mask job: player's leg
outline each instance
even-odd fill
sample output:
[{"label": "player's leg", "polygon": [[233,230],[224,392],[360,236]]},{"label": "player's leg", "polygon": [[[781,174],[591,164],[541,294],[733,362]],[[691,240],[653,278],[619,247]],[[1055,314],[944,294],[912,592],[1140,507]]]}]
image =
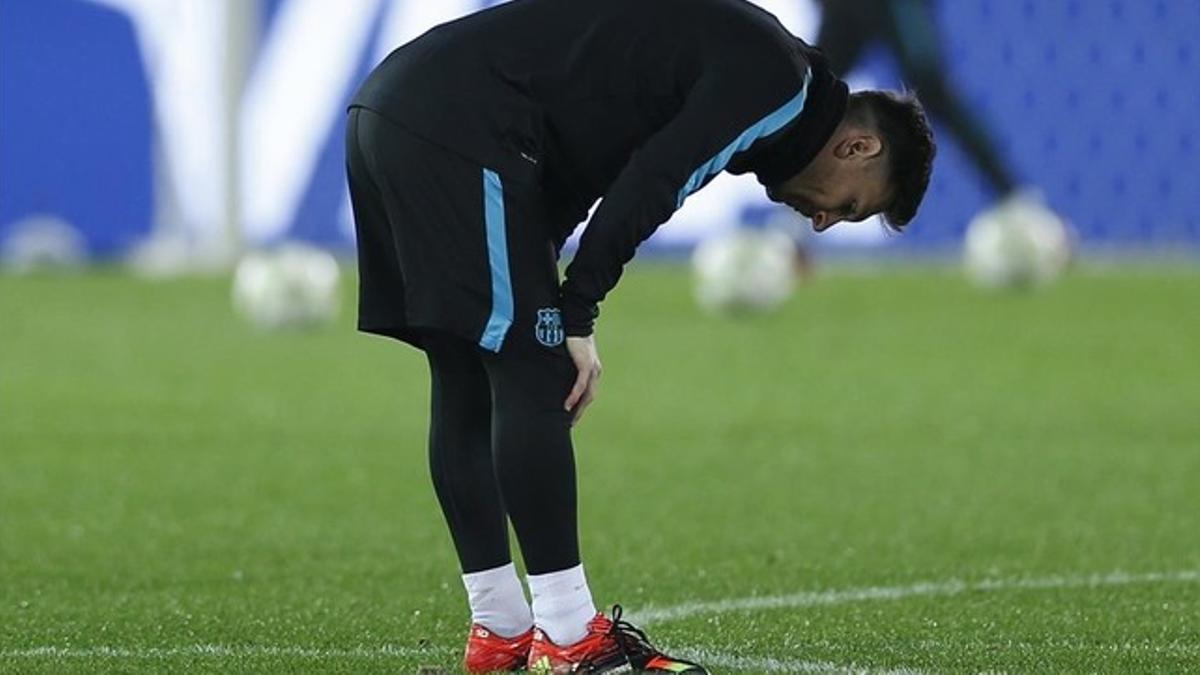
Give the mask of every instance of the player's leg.
[{"label": "player's leg", "polygon": [[[357,231],[360,266],[360,321],[372,328],[389,330],[403,325],[403,336],[426,351],[433,381],[429,455],[435,489],[444,510],[464,573],[476,573],[510,564],[505,516],[497,490],[491,463],[490,430],[490,386],[475,345],[448,332],[407,326],[403,305],[411,288],[404,277],[422,277],[419,270],[401,260],[403,247],[423,241],[417,228],[427,213],[445,223],[453,216],[438,209],[436,185],[454,187],[455,166],[432,154],[432,150],[373,114],[357,108],[350,113],[346,145],[348,173]],[[428,184],[413,189],[409,166],[399,160],[420,164],[419,173]],[[393,161],[385,167],[378,163],[383,156]]]},{"label": "player's leg", "polygon": [[532,618],[510,556],[506,515],[497,485],[492,459],[491,428],[491,390],[478,348],[452,335],[430,334],[422,340],[429,361],[431,376],[431,417],[429,439],[429,463],[436,494],[451,533],[464,575],[474,621],[504,636],[518,635],[532,627]]},{"label": "player's leg", "polygon": [[493,461],[502,500],[516,534],[527,570],[535,625],[529,667],[534,672],[607,672],[615,670],[702,672],[690,664],[664,656],[648,645],[635,644],[635,635],[597,612],[581,562],[577,518],[576,470],[571,434],[572,415],[563,406],[577,373],[566,350],[558,305],[559,293],[555,240],[559,227],[541,181],[529,175],[484,171],[485,222],[493,261],[493,325],[503,327],[496,331],[496,349],[482,354],[492,392],[492,439]]},{"label": "player's leg", "polygon": [[844,78],[856,65],[869,41],[876,37],[872,24],[870,2],[864,7],[862,2],[848,2],[844,0],[828,0],[822,3],[821,23],[817,40],[817,46],[825,55],[829,61],[831,70],[837,75]]},{"label": "player's leg", "polygon": [[431,374],[429,446],[429,464],[435,491],[450,530],[463,572],[469,574],[504,566],[511,562],[505,513],[496,484],[491,455],[491,395],[488,380],[475,346],[453,336],[431,334],[422,338]]},{"label": "player's leg", "polygon": [[640,632],[621,620],[618,608],[611,619],[597,613],[580,560],[576,515],[577,509],[575,467],[571,437],[571,414],[563,409],[563,402],[575,378],[575,368],[561,344],[554,347],[527,347],[511,344],[500,354],[484,356],[493,391],[493,451],[500,488],[528,570],[535,626],[528,668],[536,672],[606,672],[633,669],[639,672],[705,673],[704,669],[693,663],[668,656],[655,649]]},{"label": "player's leg", "polygon": [[465,654],[465,668],[472,673],[516,669],[526,664],[532,636],[533,617],[509,550],[507,521],[492,462],[490,385],[476,346],[453,335],[428,333],[421,336],[431,371],[431,417],[429,439],[429,464],[434,487],[459,558],[472,616],[472,627]]},{"label": "player's leg", "polygon": [[562,408],[575,376],[574,367],[562,346],[551,349],[522,348],[512,345],[502,353],[484,357],[493,392],[492,440],[496,475],[510,520],[516,533],[529,578],[536,623],[562,645],[582,638],[596,611],[581,564],[578,537],[575,463],[570,433],[571,415]]},{"label": "player's leg", "polygon": [[975,112],[967,106],[949,80],[942,55],[941,39],[932,6],[921,0],[891,0],[887,15],[889,25],[887,33],[888,41],[896,55],[906,84],[914,89],[933,118],[939,120],[955,138],[999,198],[1010,195],[1017,187],[1011,172],[997,150],[983,122]]},{"label": "player's leg", "polygon": [[556,307],[559,293],[552,223],[541,187],[526,177],[483,171],[485,226],[489,240],[489,258],[493,265],[492,318],[482,343],[494,350],[483,357],[492,392],[492,441],[493,461],[501,496],[518,539],[527,571],[538,635],[548,635],[555,644],[572,645],[582,641],[597,613],[579,557],[575,463],[570,432],[572,415],[562,408],[575,377],[575,366],[566,352]]},{"label": "player's leg", "polygon": [[489,256],[493,264],[493,331],[486,332],[484,363],[492,388],[492,434],[494,463],[500,492],[518,540],[529,577],[535,623],[557,641],[569,643],[580,639],[596,612],[581,565],[578,538],[575,464],[570,433],[571,415],[562,407],[575,378],[575,368],[565,349],[558,308],[559,286],[552,221],[543,188],[534,175],[483,171],[485,229],[489,239]]},{"label": "player's leg", "polygon": [[[424,350],[429,361],[432,388],[429,460],[434,486],[459,557],[473,619],[465,662],[468,672],[486,672],[524,667],[532,636],[532,616],[509,552],[506,517],[496,484],[491,455],[491,388],[475,344],[450,332],[428,328],[430,321],[453,326],[455,317],[444,318],[430,312],[428,308],[445,308],[459,315],[470,315],[452,298],[438,292],[449,283],[437,275],[439,256],[453,255],[453,247],[435,239],[433,234],[451,232],[460,220],[462,231],[479,229],[479,210],[463,207],[468,200],[479,203],[478,167],[448,155],[367,111],[352,110],[347,131],[347,167],[359,243],[360,275],[360,328],[404,339]],[[486,274],[483,254],[463,245],[456,252],[468,264],[473,252],[481,262],[478,266]],[[426,310],[413,313],[411,299]],[[447,272],[470,277],[470,269]]]}]

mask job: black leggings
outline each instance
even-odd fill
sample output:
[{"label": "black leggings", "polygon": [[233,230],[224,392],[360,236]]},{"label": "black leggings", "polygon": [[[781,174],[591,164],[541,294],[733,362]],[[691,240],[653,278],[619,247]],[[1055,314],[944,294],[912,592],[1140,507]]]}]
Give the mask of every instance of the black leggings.
[{"label": "black leggings", "polygon": [[570,431],[570,414],[562,408],[575,376],[575,369],[564,349],[508,348],[501,354],[487,353],[463,339],[442,333],[423,335],[421,342],[429,360],[432,382],[429,452],[433,483],[465,574],[510,563],[507,522],[512,521],[528,574],[541,574],[579,565],[575,470]]}]

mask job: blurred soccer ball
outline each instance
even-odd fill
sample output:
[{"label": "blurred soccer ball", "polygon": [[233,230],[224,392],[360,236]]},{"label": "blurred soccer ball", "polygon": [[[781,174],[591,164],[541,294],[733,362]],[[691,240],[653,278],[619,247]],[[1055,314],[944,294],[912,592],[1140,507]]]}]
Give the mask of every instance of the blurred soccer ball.
[{"label": "blurred soccer ball", "polygon": [[1055,213],[1035,199],[1022,196],[1009,199],[979,214],[968,225],[964,245],[964,265],[969,278],[982,287],[993,289],[1018,288],[1043,285],[1057,279],[1065,268],[1070,256],[1070,242],[1067,227]]},{"label": "blurred soccer ball", "polygon": [[708,238],[695,249],[692,260],[696,298],[703,308],[718,313],[746,313],[767,311],[779,307],[790,295],[795,285],[795,244],[787,234],[772,228],[737,228],[728,232]]},{"label": "blurred soccer ball", "polygon": [[35,215],[14,223],[8,234],[0,244],[0,264],[18,273],[30,273],[40,271],[76,271],[87,261],[87,248],[85,238],[80,231],[62,218],[49,215]]},{"label": "blurred soccer ball", "polygon": [[235,271],[232,296],[234,308],[243,317],[259,327],[271,330],[315,327],[328,322],[336,316],[339,304],[339,269],[336,260],[325,251],[306,245],[290,244],[272,251],[248,253],[239,263]]}]

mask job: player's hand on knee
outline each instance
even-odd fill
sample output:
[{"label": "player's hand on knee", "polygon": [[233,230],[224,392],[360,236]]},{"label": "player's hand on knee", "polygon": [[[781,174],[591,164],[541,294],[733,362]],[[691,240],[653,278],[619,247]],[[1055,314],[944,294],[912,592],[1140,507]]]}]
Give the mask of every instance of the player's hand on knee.
[{"label": "player's hand on knee", "polygon": [[601,365],[593,336],[578,337],[570,336],[566,338],[566,346],[577,370],[576,380],[564,404],[565,409],[574,413],[572,421],[573,425],[578,422],[586,408],[595,397],[596,387],[602,371]]}]

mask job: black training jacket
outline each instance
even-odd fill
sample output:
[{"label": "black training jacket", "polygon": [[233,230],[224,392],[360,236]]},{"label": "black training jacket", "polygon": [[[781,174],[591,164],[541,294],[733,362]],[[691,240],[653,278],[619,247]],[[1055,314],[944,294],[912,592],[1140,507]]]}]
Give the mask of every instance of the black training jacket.
[{"label": "black training jacket", "polygon": [[761,183],[771,185],[798,173],[819,151],[844,116],[847,86],[831,74],[821,54],[786,31],[772,15],[743,0],[516,0],[437,27],[389,55],[355,95],[351,105],[367,107],[431,141],[502,173],[506,182],[527,180],[544,192],[557,230],[551,234],[559,248],[596,200],[601,198],[561,284],[562,315],[568,335],[590,335],[598,304],[613,287],[636,248],[693,193],[721,171],[754,172]]}]

